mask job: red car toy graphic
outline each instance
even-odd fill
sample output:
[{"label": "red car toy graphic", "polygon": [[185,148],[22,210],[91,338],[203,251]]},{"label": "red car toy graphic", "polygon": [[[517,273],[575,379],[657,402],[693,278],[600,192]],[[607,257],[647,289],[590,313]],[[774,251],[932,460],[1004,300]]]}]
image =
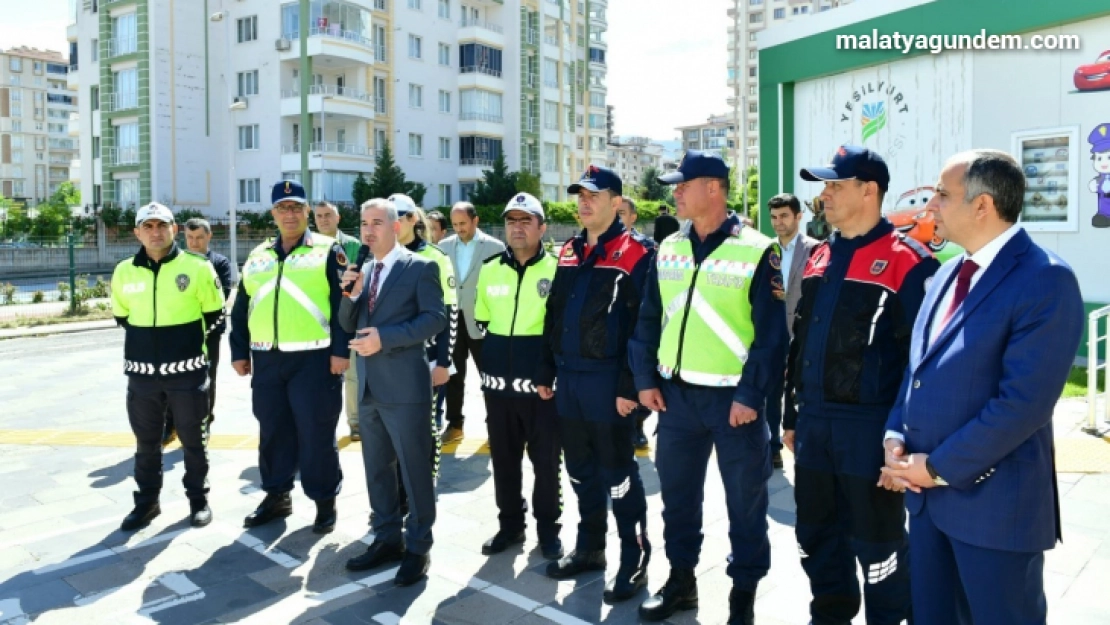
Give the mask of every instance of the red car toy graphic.
[{"label": "red car toy graphic", "polygon": [[1094,63],[1078,67],[1073,75],[1073,79],[1076,89],[1083,91],[1110,89],[1110,49],[1101,53]]}]

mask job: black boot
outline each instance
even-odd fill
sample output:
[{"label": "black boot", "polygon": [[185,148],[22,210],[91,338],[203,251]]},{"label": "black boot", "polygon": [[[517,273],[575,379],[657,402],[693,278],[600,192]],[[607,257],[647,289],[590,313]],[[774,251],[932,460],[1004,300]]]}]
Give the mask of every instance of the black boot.
[{"label": "black boot", "polygon": [[607,583],[603,593],[604,600],[609,603],[621,602],[631,598],[637,594],[639,590],[647,585],[648,579],[646,567],[642,566],[626,566],[622,565],[618,571],[617,575]]},{"label": "black boot", "polygon": [[324,500],[320,500],[316,502],[317,508],[317,513],[312,531],[317,534],[326,534],[333,531],[337,520],[337,513],[335,503],[335,497]]},{"label": "black boot", "polygon": [[754,625],[755,621],[754,613],[755,591],[746,591],[734,586],[730,592],[729,599],[730,613],[728,625]]},{"label": "black boot", "polygon": [[208,504],[206,499],[190,500],[190,525],[193,527],[203,527],[210,524],[213,517],[212,512]]},{"label": "black boot", "polygon": [[489,540],[482,546],[482,554],[489,555],[500,553],[504,551],[510,546],[516,544],[521,544],[525,542],[525,533],[523,528],[516,530],[500,530]]},{"label": "black boot", "polygon": [[257,527],[279,518],[283,518],[292,514],[292,504],[289,492],[282,493],[271,493],[267,495],[257,509],[245,518],[244,527]]},{"label": "black boot", "polygon": [[125,518],[120,527],[121,530],[127,532],[134,531],[147,526],[155,518],[161,513],[159,501],[155,500],[151,502],[137,503],[135,507]]},{"label": "black boot", "polygon": [[639,608],[639,614],[642,619],[649,621],[661,621],[668,618],[678,611],[698,608],[698,599],[696,581],[693,569],[676,569],[671,570],[670,576],[665,584],[658,593],[646,600]]},{"label": "black boot", "polygon": [[584,552],[573,551],[568,555],[554,562],[550,562],[546,568],[546,576],[556,579],[566,579],[587,571],[604,570],[606,566],[605,554],[603,550]]}]

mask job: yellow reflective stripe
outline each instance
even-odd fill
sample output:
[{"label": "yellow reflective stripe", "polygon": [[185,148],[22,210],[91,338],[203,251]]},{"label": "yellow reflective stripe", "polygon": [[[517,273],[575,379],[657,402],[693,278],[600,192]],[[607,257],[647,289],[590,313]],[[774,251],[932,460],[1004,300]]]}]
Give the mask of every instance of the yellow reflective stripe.
[{"label": "yellow reflective stripe", "polygon": [[326,330],[330,330],[329,320],[318,307],[293,281],[289,280],[283,286],[283,293],[290,296],[315,318],[322,328]]},{"label": "yellow reflective stripe", "polygon": [[661,333],[666,330],[667,325],[673,316],[686,305],[689,292],[688,290],[684,290],[673,298],[664,311],[662,320]]},{"label": "yellow reflective stripe", "polygon": [[733,331],[728,324],[695,288],[692,303],[692,307],[709,329],[715,333],[721,341],[738,359],[742,363],[746,362],[748,352],[740,339]]},{"label": "yellow reflective stripe", "polygon": [[253,312],[258,302],[271,294],[276,287],[277,281],[276,277],[265,283],[264,283],[252,297],[251,297],[248,309],[248,318],[253,316]]}]

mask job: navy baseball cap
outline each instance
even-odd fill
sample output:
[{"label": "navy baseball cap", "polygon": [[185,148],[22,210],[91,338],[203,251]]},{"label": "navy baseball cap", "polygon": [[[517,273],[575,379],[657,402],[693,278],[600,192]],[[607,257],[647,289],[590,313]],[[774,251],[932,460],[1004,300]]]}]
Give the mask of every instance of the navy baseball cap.
[{"label": "navy baseball cap", "polygon": [[599,192],[603,190],[609,190],[616,195],[623,195],[623,186],[620,177],[612,170],[606,167],[591,164],[583,174],[578,182],[569,186],[567,190],[568,194],[578,194],[582,188],[593,192]]},{"label": "navy baseball cap", "polygon": [[801,169],[800,174],[803,180],[814,182],[849,180],[858,180],[864,182],[876,182],[883,192],[887,192],[890,179],[888,167],[882,157],[869,149],[858,146],[843,145],[838,148],[830,164],[823,167],[811,167]]},{"label": "navy baseball cap", "polygon": [[275,205],[282,201],[294,201],[303,204],[308,204],[307,200],[306,193],[303,187],[299,182],[290,180],[283,180],[273,186],[271,196],[271,204]]},{"label": "navy baseball cap", "polygon": [[730,169],[721,156],[717,153],[691,149],[686,152],[676,171],[662,175],[657,178],[658,182],[669,185],[676,184],[699,178],[706,178],[729,179]]}]

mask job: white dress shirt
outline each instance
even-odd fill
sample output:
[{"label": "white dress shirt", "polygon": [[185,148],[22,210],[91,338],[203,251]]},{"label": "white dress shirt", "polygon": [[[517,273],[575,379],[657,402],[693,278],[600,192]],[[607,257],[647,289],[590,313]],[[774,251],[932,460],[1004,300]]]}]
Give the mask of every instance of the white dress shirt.
[{"label": "white dress shirt", "polygon": [[[1018,232],[1021,228],[1020,224],[1015,224],[985,245],[977,252],[969,256],[965,253],[960,256],[960,263],[969,259],[977,264],[978,268],[971,278],[968,295],[974,287],[1001,250]],[[932,313],[932,317],[929,327],[929,338],[928,345],[931,346],[943,328],[942,322],[955,295],[956,278],[953,278],[945,292],[939,299]],[[887,430],[885,439],[893,438],[904,441],[903,433]]]},{"label": "white dress shirt", "polygon": [[[380,263],[382,266],[381,274],[379,275],[377,287],[379,291],[386,280],[392,268],[399,258],[404,248],[396,241],[394,246],[386,256],[380,261],[374,258],[369,259],[363,267],[361,272],[363,276],[370,275],[372,284],[373,278],[372,273],[376,265]],[[351,299],[356,300],[357,296],[352,296]],[[367,284],[367,289],[370,289],[371,284]]]},{"label": "white dress shirt", "polygon": [[779,240],[780,247],[782,248],[781,261],[781,271],[784,291],[789,288],[789,275],[791,271],[793,257],[802,236],[800,228],[788,245],[783,246]]}]

